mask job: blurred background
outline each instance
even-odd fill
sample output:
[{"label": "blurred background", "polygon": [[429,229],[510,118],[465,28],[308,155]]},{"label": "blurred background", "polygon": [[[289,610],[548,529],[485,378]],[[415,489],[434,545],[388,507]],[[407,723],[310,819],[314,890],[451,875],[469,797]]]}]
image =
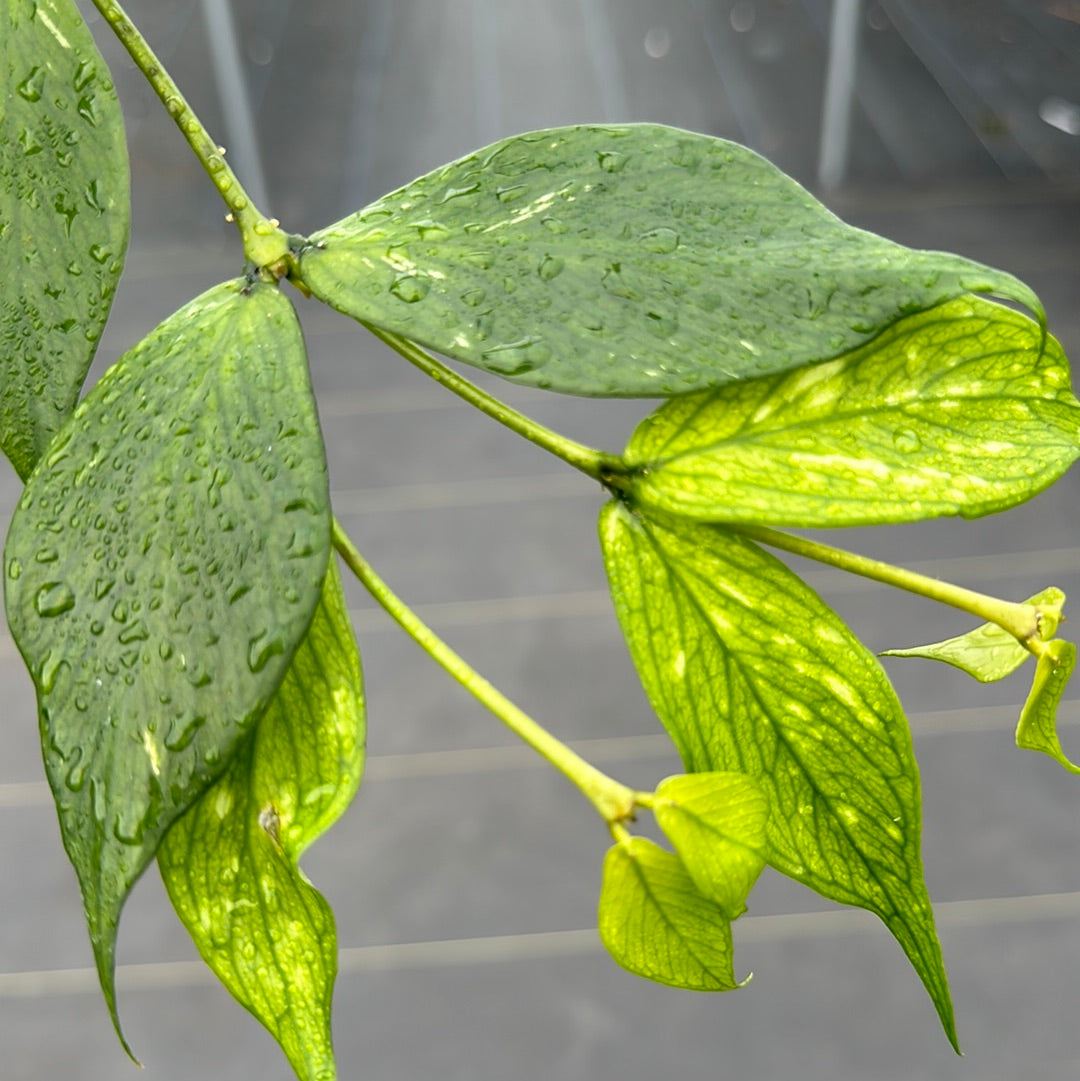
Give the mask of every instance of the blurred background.
[{"label": "blurred background", "polygon": [[[334,1019],[341,1077],[379,1081],[727,1079],[1066,1079],[1080,1071],[1080,783],[1049,760],[1015,750],[1012,733],[1031,670],[990,688],[926,662],[886,662],[910,716],[925,786],[924,853],[966,1058],[951,1053],[919,983],[885,929],[865,913],[842,911],[767,870],[735,930],[737,972],[756,974],[746,990],[718,997],[664,989],[623,973],[604,954],[593,929],[606,831],[582,798],[427,661],[358,590],[350,590],[370,698],[369,770],[357,800],[338,826],[305,857],[305,870],[336,908],[342,952]],[[315,230],[444,162],[518,130],[585,121],[654,120],[738,140],[768,156],[848,220],[913,246],[950,249],[1014,272],[1039,292],[1066,352],[1080,357],[1080,0],[240,0],[131,0],[128,7],[263,208],[293,233]],[[611,611],[595,537],[596,487],[448,396],[345,319],[298,296],[328,446],[336,512],[388,582],[470,661],[545,725],[623,781],[647,788],[679,767],[643,697]],[[0,1077],[17,1081],[137,1077],[112,1034],[96,985],[77,892],[42,779],[32,689],[9,637],[0,634],[0,690],[8,704],[0,745]],[[98,16],[87,13],[122,95],[132,153],[134,228],[127,269],[93,375],[193,295],[242,269],[242,251],[210,184]],[[120,1006],[128,1037],[152,1080],[290,1078],[280,1051],[199,964],[151,869],[130,898],[120,933]],[[1074,475],[1019,510],[977,523],[944,522],[826,535],[831,542],[1018,600],[1049,584],[1080,590],[1080,492]],[[931,641],[968,629],[964,616],[819,568],[798,566],[873,650]],[[586,401],[529,391],[468,373],[553,429],[615,451],[651,403]],[[1080,752],[1073,700],[1062,707],[1065,748]],[[9,516],[19,485],[9,469],[0,478],[0,509]]]}]

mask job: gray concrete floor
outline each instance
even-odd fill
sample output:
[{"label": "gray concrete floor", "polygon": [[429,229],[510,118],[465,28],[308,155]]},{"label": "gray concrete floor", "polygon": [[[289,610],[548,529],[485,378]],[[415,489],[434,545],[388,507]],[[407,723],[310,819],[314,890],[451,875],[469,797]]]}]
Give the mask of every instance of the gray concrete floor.
[{"label": "gray concrete floor", "polygon": [[[336,908],[342,956],[334,1020],[341,1078],[390,1079],[755,1079],[1057,1081],[1080,1070],[1080,781],[1011,745],[1024,677],[987,689],[948,669],[894,660],[887,665],[912,720],[925,791],[924,855],[967,1057],[952,1055],[917,980],[883,927],[861,913],[840,911],[767,871],[736,928],[737,966],[756,975],[746,990],[716,998],[663,989],[621,972],[603,953],[592,929],[606,833],[585,802],[431,665],[356,589],[350,589],[370,697],[369,774],[340,825],[305,857],[305,870]],[[757,56],[745,31],[737,53],[775,159],[811,182],[822,55],[808,4],[607,4],[608,37],[589,39],[586,4],[402,3],[390,6],[320,2],[290,5],[239,8],[250,50],[263,16],[273,58],[262,84],[259,121],[274,210],[290,230],[311,230],[418,173],[509,131],[582,119],[657,119],[737,137],[735,110],[702,43],[717,13],[730,21],[750,10],[780,38],[789,65]],[[596,488],[447,396],[343,318],[299,297],[323,419],[337,513],[379,570],[451,643],[526,709],[619,778],[645,787],[678,768],[640,691],[606,598],[595,536]],[[64,857],[40,768],[32,690],[9,638],[0,635],[0,687],[8,707],[0,744],[0,1073],[4,1081],[133,1077],[97,996],[75,883]],[[905,176],[868,136],[849,185],[828,198],[842,216],[905,243],[955,250],[1014,271],[1039,291],[1066,351],[1080,356],[1080,173],[1047,177],[1036,167],[1007,183],[990,161],[918,180]],[[120,937],[120,1004],[128,1035],[154,1081],[186,1078],[283,1080],[291,1076],[273,1041],[203,973],[151,870],[129,900]],[[174,132],[157,132],[145,97],[114,62],[133,119],[135,243],[96,373],[192,295],[239,270],[239,251]],[[830,536],[836,543],[1017,599],[1050,582],[1080,593],[1080,493],[1075,473],[1025,508],[976,523],[943,522]],[[962,616],[811,566],[805,574],[874,650],[942,637],[965,628]],[[559,431],[617,450],[648,404],[573,400],[499,385],[499,393]],[[198,17],[182,18],[187,6],[141,3],[131,13],[162,34],[197,107],[217,119]],[[812,130],[790,134],[770,120],[784,104]],[[654,59],[642,46],[656,26],[667,28],[669,51]],[[0,507],[9,516],[18,487],[9,470],[0,477]],[[1062,709],[1067,747],[1079,714],[1076,693]],[[497,71],[469,51],[494,36]],[[922,71],[912,69],[909,86],[927,93]],[[927,138],[947,138],[927,119]]]}]

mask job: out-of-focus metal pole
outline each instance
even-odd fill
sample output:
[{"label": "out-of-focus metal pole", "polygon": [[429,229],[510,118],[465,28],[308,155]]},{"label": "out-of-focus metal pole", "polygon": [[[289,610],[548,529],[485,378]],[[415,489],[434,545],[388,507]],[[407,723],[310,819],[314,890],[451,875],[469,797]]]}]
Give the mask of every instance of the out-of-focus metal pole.
[{"label": "out-of-focus metal pole", "polygon": [[238,41],[229,0],[201,0],[209,38],[212,65],[222,105],[225,130],[225,141],[231,165],[254,202],[264,213],[269,213],[266,183],[262,166],[254,117],[242,68]]},{"label": "out-of-focus metal pole", "polygon": [[860,0],[833,0],[830,30],[825,92],[823,105],[818,167],[818,181],[823,189],[834,188],[844,180],[848,164],[851,117],[857,59],[859,25],[861,5]]}]

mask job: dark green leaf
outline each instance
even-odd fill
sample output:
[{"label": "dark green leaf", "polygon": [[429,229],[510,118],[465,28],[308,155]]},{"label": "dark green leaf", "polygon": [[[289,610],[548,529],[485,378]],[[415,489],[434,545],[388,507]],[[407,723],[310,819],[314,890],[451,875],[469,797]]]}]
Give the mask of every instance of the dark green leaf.
[{"label": "dark green leaf", "polygon": [[158,863],[171,900],[204,959],[236,999],[257,1017],[277,1039],[302,1081],[331,1081],[335,1074],[330,1028],[330,1007],[337,962],[336,936],[331,908],[297,868],[298,855],[339,817],[355,793],[362,770],[364,747],[364,707],[360,665],[336,566],[331,562],[313,621],[252,739],[238,752],[225,774],[173,826],[158,849]]},{"label": "dark green leaf", "polygon": [[11,630],[37,687],[45,766],[58,808],[64,843],[78,875],[103,990],[115,1017],[113,965],[117,920],[124,900],[170,825],[221,772],[272,698],[315,609],[329,555],[329,516],[326,466],[300,331],[292,306],[274,286],[240,282],[219,285],[169,318],[106,373],[47,451],[28,483],[13,520],[5,551],[6,604]]},{"label": "dark green leaf", "polygon": [[843,223],[776,167],[741,146],[716,138],[651,124],[605,127],[577,126],[540,131],[504,140],[435,171],[315,235],[299,261],[302,278],[315,295],[344,312],[514,381],[581,395],[668,397],[828,359],[869,341],[904,313],[927,308],[969,291],[998,293],[1042,313],[1035,294],[1013,277],[952,255],[913,251]]},{"label": "dark green leaf", "polygon": [[[922,658],[940,661],[963,670],[981,682],[994,682],[1005,678],[1017,669],[1031,656],[1030,652],[1009,633],[994,623],[986,623],[963,635],[932,644],[910,648],[884,651],[881,656]],[[1024,602],[1039,607],[1041,614],[1041,635],[1048,639],[1056,632],[1066,595],[1057,587],[1049,587]]]},{"label": "dark green leaf", "polygon": [[1046,644],[1044,652],[1040,655],[1032,688],[1021,714],[1016,733],[1016,743],[1018,747],[1047,754],[1071,773],[1080,774],[1080,768],[1068,759],[1061,748],[1056,729],[1056,711],[1076,663],[1076,646],[1071,642],[1055,639]]},{"label": "dark green leaf", "polygon": [[965,298],[897,322],[870,344],[828,363],[670,401],[645,420],[631,437],[625,457],[639,471],[633,494],[642,503],[698,520],[813,526],[853,525],[908,521],[955,514],[974,518],[1026,501],[1058,478],[1080,454],[1080,408],[1069,390],[1069,367],[1058,343],[1049,337],[1044,352],[1039,327],[1020,314],[976,298]]},{"label": "dark green leaf", "polygon": [[742,986],[733,973],[733,951],[730,922],[711,901],[700,894],[679,858],[642,837],[631,837],[611,847],[605,859],[598,917],[601,941],[617,963],[637,975],[666,985],[701,991],[725,991]]},{"label": "dark green leaf", "polygon": [[678,748],[688,771],[738,771],[757,779],[768,799],[767,852],[769,864],[831,899],[875,911],[894,934],[926,986],[951,1042],[956,1040],[948,986],[921,867],[919,778],[906,719],[881,667],[822,600],[781,563],[741,536],[721,528],[679,523],[666,527],[636,516],[623,503],[609,503],[601,515],[600,536],[616,609],[645,690]]},{"label": "dark green leaf", "polygon": [[713,772],[673,776],[662,781],[655,791],[654,814],[660,827],[673,845],[700,893],[714,902],[728,919],[734,920],[746,910],[745,900],[766,863],[766,823],[768,815],[767,799],[761,786],[745,774]]},{"label": "dark green leaf", "polygon": [[52,438],[71,414],[101,334],[122,269],[129,228],[128,163],[122,117],[109,72],[72,0],[0,0],[0,74],[5,90],[0,95],[0,283],[0,446],[24,481]]}]

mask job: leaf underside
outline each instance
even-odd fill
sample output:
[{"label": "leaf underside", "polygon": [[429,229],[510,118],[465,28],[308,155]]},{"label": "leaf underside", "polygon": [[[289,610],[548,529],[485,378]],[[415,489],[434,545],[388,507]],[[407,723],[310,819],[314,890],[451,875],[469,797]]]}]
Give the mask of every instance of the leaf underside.
[{"label": "leaf underside", "polygon": [[621,966],[636,974],[663,984],[698,991],[726,991],[740,986],[733,973],[733,949],[730,923],[717,906],[700,894],[679,858],[642,837],[633,837],[612,847],[605,858],[598,914],[599,934],[606,949]]},{"label": "leaf underside", "polygon": [[[1032,654],[1012,635],[994,623],[985,623],[963,635],[921,646],[883,651],[882,656],[936,660],[956,667],[983,683],[1000,681],[1016,671]],[[1048,638],[1055,632],[1065,600],[1065,593],[1056,587],[1050,587],[1029,598],[1025,603],[1040,607],[1043,613],[1042,636]]]},{"label": "leaf underside", "polygon": [[0,96],[0,280],[6,285],[0,301],[0,446],[24,481],[51,439],[72,413],[107,317],[124,262],[130,218],[127,150],[120,107],[106,66],[73,0],[0,0],[0,78],[9,90]]},{"label": "leaf underside", "polygon": [[863,348],[826,363],[669,401],[642,422],[628,443],[624,459],[635,471],[634,500],[665,512],[701,520],[796,526],[847,526],[912,521],[947,515],[980,516],[1026,501],[1060,477],[1080,454],[1080,408],[1070,389],[1068,363],[1058,343],[1025,316],[972,296],[900,320]]},{"label": "leaf underside", "polygon": [[329,516],[326,466],[300,331],[292,306],[274,286],[239,282],[220,285],[175,313],[109,370],[62,430],[29,480],[15,514],[5,549],[5,599],[11,630],[36,685],[45,766],[57,806],[65,846],[77,872],[102,985],[115,1021],[113,974],[116,929],[121,905],[169,826],[216,777],[271,700],[315,609],[329,555]]},{"label": "leaf underside", "polygon": [[312,236],[300,259],[300,277],[316,296],[347,314],[519,383],[580,395],[670,397],[833,358],[871,340],[901,314],[923,310],[967,292],[990,292],[1019,301],[1043,317],[1037,297],[1016,279],[954,255],[908,249],[843,223],[792,180],[758,155],[726,140],[652,124],[601,127],[577,126],[538,131],[501,141],[433,172]]},{"label": "leaf underside", "polygon": [[769,811],[766,829],[768,863],[830,899],[878,913],[902,947],[926,987],[951,1043],[956,1044],[952,1005],[921,866],[919,776],[901,707],[879,664],[823,602],[784,565],[745,539],[725,529],[684,523],[662,526],[633,514],[624,504],[611,502],[601,512],[600,535],[616,610],[644,688],[679,750],[688,772],[735,771],[751,775],[766,793]]},{"label": "leaf underside", "polygon": [[240,749],[227,770],[172,827],[157,852],[158,864],[171,900],[203,957],[233,996],[260,1020],[279,1042],[302,1081],[332,1081],[335,1071],[330,1032],[330,1005],[338,957],[332,910],[296,866],[298,855],[339,817],[355,793],[361,774],[364,750],[364,705],[360,666],[337,567],[332,561],[312,623],[253,737]]},{"label": "leaf underside", "polygon": [[746,910],[746,899],[766,862],[766,825],[768,817],[767,798],[760,785],[743,773],[695,773],[668,777],[657,786],[654,797],[654,811],[658,825],[672,844],[699,892],[716,904],[728,919],[734,920]]},{"label": "leaf underside", "polygon": [[1072,774],[1080,774],[1080,768],[1068,759],[1061,748],[1056,728],[1056,712],[1076,664],[1077,652],[1075,644],[1055,638],[1046,644],[1045,649],[1039,659],[1032,688],[1021,714],[1015,736],[1017,747],[1047,754]]}]

